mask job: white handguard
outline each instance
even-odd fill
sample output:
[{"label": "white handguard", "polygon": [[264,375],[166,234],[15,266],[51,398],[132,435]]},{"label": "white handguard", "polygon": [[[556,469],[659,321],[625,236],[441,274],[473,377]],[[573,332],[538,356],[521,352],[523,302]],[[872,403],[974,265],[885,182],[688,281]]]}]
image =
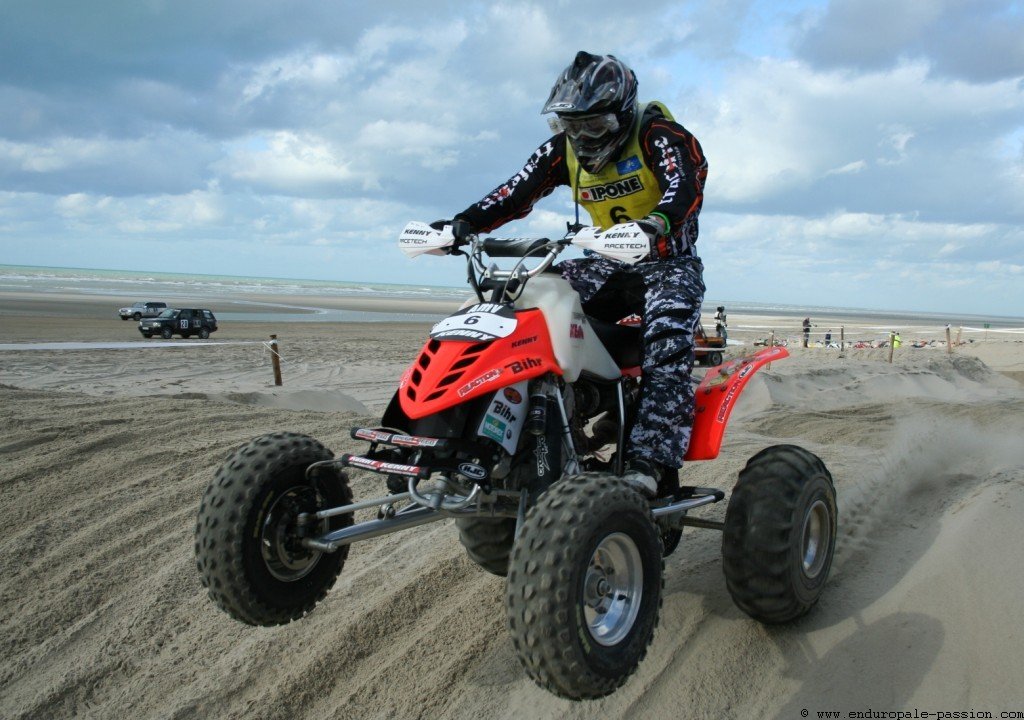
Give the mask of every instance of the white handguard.
[{"label": "white handguard", "polygon": [[604,257],[630,264],[634,264],[649,256],[651,250],[650,241],[647,235],[636,222],[629,222],[616,225],[606,230],[590,226],[580,229],[572,240],[572,244],[583,249],[592,251]]},{"label": "white handguard", "polygon": [[399,238],[399,246],[402,252],[409,257],[415,257],[423,254],[440,255],[448,254],[445,248],[451,247],[455,241],[450,225],[445,225],[442,231],[436,230],[426,223],[413,221],[406,225]]}]

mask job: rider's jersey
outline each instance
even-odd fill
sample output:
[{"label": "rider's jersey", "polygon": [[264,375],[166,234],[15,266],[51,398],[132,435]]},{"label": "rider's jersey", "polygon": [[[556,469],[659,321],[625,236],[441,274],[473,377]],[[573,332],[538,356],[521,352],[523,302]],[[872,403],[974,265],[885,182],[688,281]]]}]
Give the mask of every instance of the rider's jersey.
[{"label": "rider's jersey", "polygon": [[[663,193],[652,170],[644,160],[640,144],[641,120],[634,124],[633,130],[617,161],[608,163],[597,173],[590,173],[578,162],[571,144],[567,142],[565,147],[568,176],[574,199],[588,212],[594,225],[607,229],[616,224],[642,218],[651,212],[663,197]],[[669,120],[673,120],[671,114],[659,103],[649,103],[647,108],[651,108]],[[646,109],[638,115],[643,118]]]},{"label": "rider's jersey", "polygon": [[[559,185],[578,187],[580,204],[587,208],[594,224],[604,227],[657,212],[669,220],[670,236],[659,240],[654,253],[660,257],[692,254],[698,233],[698,217],[702,203],[707,164],[699,143],[684,127],[664,115],[661,104],[653,104],[654,112],[640,113],[637,127],[623,151],[595,176],[577,167],[565,134],[559,133],[541,145],[520,171],[481,200],[460,213],[479,232],[487,232],[512,220],[525,217],[539,199],[548,195]],[[586,190],[591,198],[582,197]]]}]

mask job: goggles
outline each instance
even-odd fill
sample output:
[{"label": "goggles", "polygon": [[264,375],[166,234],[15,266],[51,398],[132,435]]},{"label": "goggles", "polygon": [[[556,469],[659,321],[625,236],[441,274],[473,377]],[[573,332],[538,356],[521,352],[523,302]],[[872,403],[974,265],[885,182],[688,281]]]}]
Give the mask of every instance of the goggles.
[{"label": "goggles", "polygon": [[586,138],[593,139],[599,139],[610,133],[616,132],[619,128],[619,123],[614,113],[607,113],[603,114],[579,117],[563,116],[556,116],[549,119],[549,125],[554,133],[564,132],[572,139],[577,140]]}]

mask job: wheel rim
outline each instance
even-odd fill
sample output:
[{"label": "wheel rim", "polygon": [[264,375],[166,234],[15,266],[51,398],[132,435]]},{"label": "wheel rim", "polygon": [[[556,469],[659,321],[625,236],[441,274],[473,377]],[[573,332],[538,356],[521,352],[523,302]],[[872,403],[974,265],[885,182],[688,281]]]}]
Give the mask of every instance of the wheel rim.
[{"label": "wheel rim", "polygon": [[622,641],[632,629],[638,615],[643,593],[643,565],[639,550],[632,538],[623,533],[614,533],[604,538],[593,553],[584,579],[583,592],[584,615],[590,634],[596,642],[604,646],[613,646]]},{"label": "wheel rim", "polygon": [[808,578],[816,578],[821,572],[829,555],[829,548],[831,541],[831,519],[826,503],[819,499],[814,502],[805,514],[802,537],[802,565],[804,573]]},{"label": "wheel rim", "polygon": [[[309,487],[300,486],[291,488],[277,498],[263,518],[260,543],[262,557],[269,572],[274,578],[283,582],[295,582],[305,577],[314,569],[322,554],[318,551],[312,551],[302,546],[295,532],[298,515],[303,512],[315,511],[318,506],[316,491]],[[327,521],[322,519],[319,529],[320,534],[327,532]]]}]

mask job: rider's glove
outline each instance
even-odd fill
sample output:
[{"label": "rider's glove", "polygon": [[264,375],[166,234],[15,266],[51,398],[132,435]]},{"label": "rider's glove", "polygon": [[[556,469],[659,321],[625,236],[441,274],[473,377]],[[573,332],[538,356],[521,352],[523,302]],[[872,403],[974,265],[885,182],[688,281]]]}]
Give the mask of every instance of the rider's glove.
[{"label": "rider's glove", "polygon": [[454,220],[439,220],[429,224],[432,228],[439,231],[444,229],[445,226],[451,226],[452,234],[454,238],[454,243],[449,247],[449,252],[453,252],[467,243],[469,238],[473,233],[472,225],[466,220],[457,216]]},{"label": "rider's glove", "polygon": [[641,219],[635,221],[646,234],[653,245],[659,238],[668,234],[667,224],[662,216],[656,215],[648,215]]},{"label": "rider's glove", "polygon": [[660,257],[658,240],[668,235],[669,227],[666,219],[659,214],[650,214],[641,219],[635,221],[636,223],[647,236],[651,247],[650,259]]}]

